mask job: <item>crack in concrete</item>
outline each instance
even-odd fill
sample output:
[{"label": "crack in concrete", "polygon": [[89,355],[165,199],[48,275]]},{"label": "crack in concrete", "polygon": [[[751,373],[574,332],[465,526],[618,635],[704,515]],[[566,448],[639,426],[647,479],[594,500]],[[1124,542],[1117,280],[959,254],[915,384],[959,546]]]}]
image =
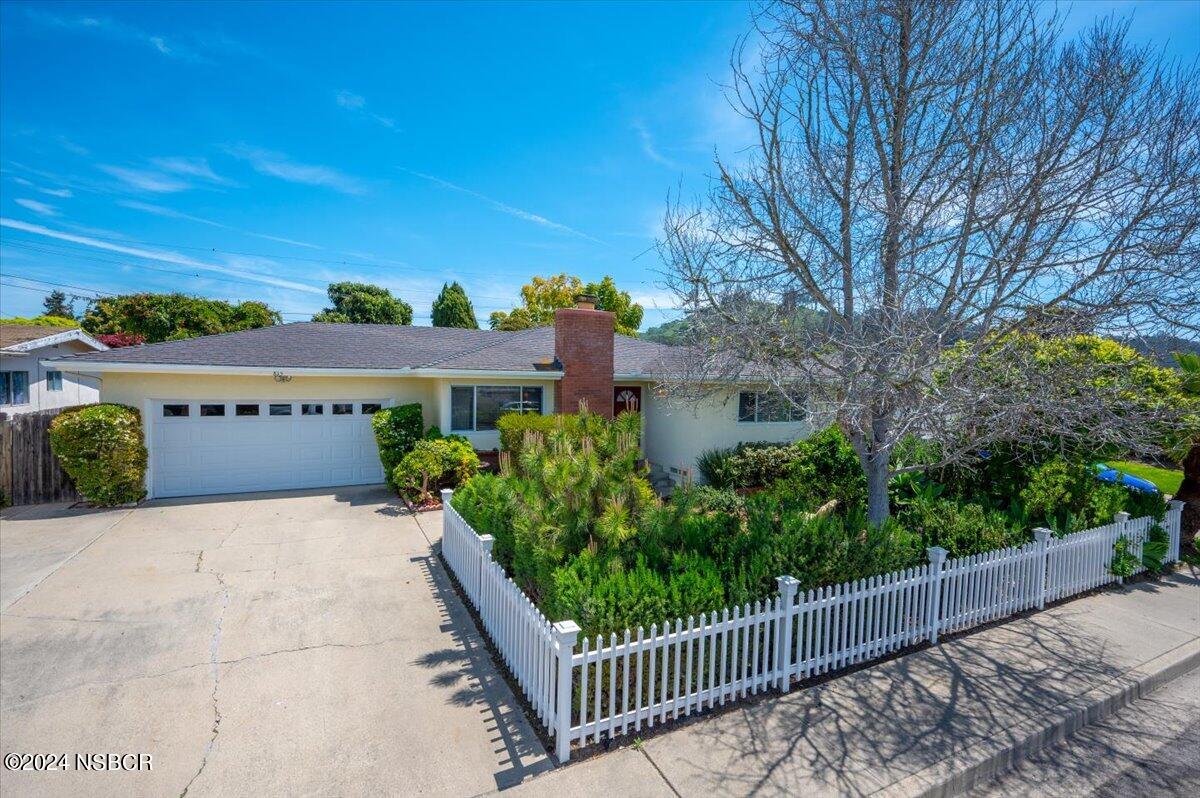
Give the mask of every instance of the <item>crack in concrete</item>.
[{"label": "crack in concrete", "polygon": [[214,713],[214,720],[211,732],[211,736],[205,749],[199,768],[185,786],[180,794],[180,798],[185,798],[194,782],[202,774],[208,763],[210,755],[216,744],[222,718],[218,700],[218,692],[220,684],[220,663],[218,656],[224,617],[230,601],[230,595],[228,587],[220,573],[213,573],[221,587],[223,595],[221,610],[218,615],[212,640],[210,644],[210,660],[213,678],[213,687],[211,697],[212,708]]},{"label": "crack in concrete", "polygon": [[251,660],[282,654],[295,653],[327,648],[350,649],[356,649],[373,647],[404,639],[398,636],[386,638],[382,640],[362,643],[327,643],[315,644],[248,655],[244,657],[228,660],[222,660],[217,664],[224,665],[232,665]]}]

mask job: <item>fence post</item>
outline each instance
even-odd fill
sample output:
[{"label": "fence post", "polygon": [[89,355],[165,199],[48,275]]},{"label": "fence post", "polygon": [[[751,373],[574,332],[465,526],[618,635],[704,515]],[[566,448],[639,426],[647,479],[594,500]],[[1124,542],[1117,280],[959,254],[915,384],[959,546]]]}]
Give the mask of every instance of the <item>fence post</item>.
[{"label": "fence post", "polygon": [[480,546],[477,571],[475,576],[476,586],[476,591],[475,602],[478,609],[482,600],[482,595],[483,577],[485,573],[487,565],[492,561],[492,552],[495,540],[493,535],[488,534],[479,536]]},{"label": "fence post", "polygon": [[1168,562],[1179,562],[1181,543],[1182,513],[1185,502],[1173,498],[1168,504],[1169,508],[1166,519],[1166,526],[1169,537]]},{"label": "fence post", "polygon": [[1040,557],[1040,567],[1038,572],[1037,607],[1040,611],[1045,608],[1045,603],[1048,580],[1048,548],[1049,540],[1052,534],[1052,530],[1043,527],[1033,529],[1033,536],[1038,545]]},{"label": "fence post", "polygon": [[556,757],[561,764],[567,762],[570,754],[570,734],[572,714],[573,672],[573,651],[581,628],[572,620],[556,622],[553,626],[553,639],[558,663],[557,684],[557,698],[554,718],[556,741]]},{"label": "fence post", "polygon": [[788,692],[790,688],[793,648],[792,643],[795,600],[800,581],[789,575],[776,578],[783,611],[777,630],[775,656],[776,688],[783,692]]},{"label": "fence post", "polygon": [[[451,530],[448,510],[453,493],[453,489],[443,489],[440,491],[443,510],[442,518],[443,524],[441,545],[443,555],[450,565],[456,579],[465,586],[462,576],[458,571],[459,565],[457,558],[459,541],[455,535],[449,534]],[[448,552],[447,545],[448,539],[450,543]]]},{"label": "fence post", "polygon": [[927,609],[927,615],[930,625],[929,639],[931,644],[937,644],[939,625],[941,589],[944,564],[948,554],[947,550],[941,547],[928,547],[927,556],[930,561],[933,581],[929,593],[929,605]]}]

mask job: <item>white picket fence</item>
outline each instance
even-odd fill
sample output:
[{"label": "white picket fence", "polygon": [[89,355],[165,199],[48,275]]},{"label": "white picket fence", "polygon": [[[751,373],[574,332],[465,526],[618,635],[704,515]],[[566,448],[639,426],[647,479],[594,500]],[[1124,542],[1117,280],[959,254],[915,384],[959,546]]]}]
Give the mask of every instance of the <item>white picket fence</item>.
[{"label": "white picket fence", "polygon": [[[798,581],[789,576],[778,577],[779,594],[769,600],[631,630],[579,640],[580,627],[572,620],[550,623],[491,557],[492,536],[479,536],[450,505],[451,491],[443,491],[443,556],[479,614],[487,633],[547,732],[555,738],[557,759],[567,761],[572,744],[612,739],[769,690],[788,691],[792,683],[875,659],[926,640],[936,643],[939,633],[961,631],[1118,580],[1109,571],[1114,545],[1122,535],[1131,542],[1131,552],[1140,558],[1142,543],[1154,520],[1118,514],[1113,524],[1057,538],[1043,528],[1029,544],[947,561],[945,549],[930,548],[926,565],[800,593]],[[1172,502],[1162,525],[1169,535],[1168,562],[1178,561],[1182,502]]]}]

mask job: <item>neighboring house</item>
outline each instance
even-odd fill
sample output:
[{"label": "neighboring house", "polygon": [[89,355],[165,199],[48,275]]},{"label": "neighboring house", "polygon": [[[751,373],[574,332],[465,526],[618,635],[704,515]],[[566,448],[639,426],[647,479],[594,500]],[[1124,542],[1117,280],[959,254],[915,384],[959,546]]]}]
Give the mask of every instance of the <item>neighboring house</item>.
[{"label": "neighboring house", "polygon": [[150,461],[147,482],[152,497],[377,483],[383,478],[370,425],[370,414],[383,407],[419,401],[426,424],[466,436],[482,452],[499,447],[495,422],[502,412],[575,412],[583,399],[592,411],[608,415],[627,408],[643,413],[645,454],[655,470],[681,479],[692,477],[697,456],[707,448],[755,440],[790,440],[808,433],[808,424],[788,407],[772,409],[754,401],[754,391],[731,388],[721,398],[692,407],[671,407],[654,391],[679,349],[615,334],[612,314],[582,305],[556,312],[555,326],[512,332],[383,325],[300,323],[45,360],[47,368],[102,376],[101,400],[130,405],[142,410]]},{"label": "neighboring house", "polygon": [[86,375],[69,371],[58,365],[43,365],[43,359],[104,351],[109,348],[81,330],[29,325],[3,324],[0,328],[0,412],[16,414],[98,402],[100,379],[94,375]]}]

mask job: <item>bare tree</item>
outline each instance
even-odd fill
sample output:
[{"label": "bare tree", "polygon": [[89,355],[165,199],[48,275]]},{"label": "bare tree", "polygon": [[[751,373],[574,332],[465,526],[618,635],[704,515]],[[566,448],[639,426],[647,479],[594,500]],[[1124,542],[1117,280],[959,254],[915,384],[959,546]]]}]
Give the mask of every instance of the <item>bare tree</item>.
[{"label": "bare tree", "polygon": [[[1109,332],[1124,336],[1166,329],[1193,337],[1200,328],[1200,134],[1197,71],[1169,66],[1146,50],[1130,47],[1121,24],[1102,24],[1071,41],[1031,3],[999,0],[796,0],[766,7],[757,17],[759,55],[746,67],[746,41],[735,50],[729,98],[758,131],[755,145],[731,161],[719,157],[710,196],[692,207],[671,203],[661,246],[670,285],[691,317],[694,350],[685,369],[712,386],[758,374],[776,386],[803,387],[817,405],[830,408],[856,448],[868,479],[870,519],[887,519],[891,454],[910,432],[936,439],[947,462],[1002,436],[1087,435],[1124,446],[1145,447],[1147,418],[1109,389],[1091,391],[1087,374],[1043,373],[1022,378],[1021,333]],[[986,375],[972,371],[975,355],[986,355],[993,366]],[[948,364],[945,352],[956,345],[966,349]]]}]

